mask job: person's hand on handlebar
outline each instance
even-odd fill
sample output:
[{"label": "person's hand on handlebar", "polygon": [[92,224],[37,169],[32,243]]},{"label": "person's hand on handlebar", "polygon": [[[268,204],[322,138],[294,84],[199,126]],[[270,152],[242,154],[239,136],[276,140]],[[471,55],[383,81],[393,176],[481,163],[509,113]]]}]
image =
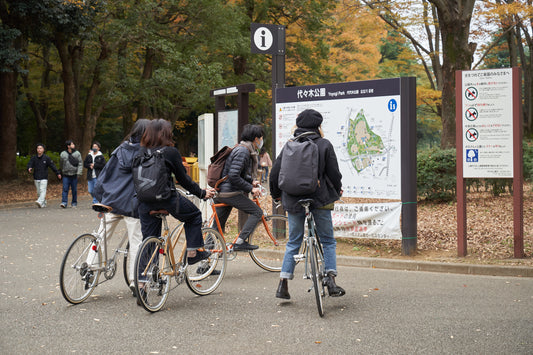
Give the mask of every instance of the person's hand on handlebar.
[{"label": "person's hand on handlebar", "polygon": [[253,187],[251,192],[254,198],[256,198],[260,197],[262,192],[261,193],[261,188],[257,187]]},{"label": "person's hand on handlebar", "polygon": [[212,198],[216,195],[217,191],[213,188],[208,188],[205,190],[206,192],[204,199],[208,199]]}]

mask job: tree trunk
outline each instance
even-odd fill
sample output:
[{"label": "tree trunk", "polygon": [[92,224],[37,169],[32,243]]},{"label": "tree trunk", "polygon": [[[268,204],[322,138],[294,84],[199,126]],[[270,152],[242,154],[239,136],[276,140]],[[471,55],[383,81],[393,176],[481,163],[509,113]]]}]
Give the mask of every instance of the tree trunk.
[{"label": "tree trunk", "polygon": [[467,70],[471,67],[475,45],[468,42],[470,29],[470,24],[475,0],[429,0],[436,6],[443,43],[443,61],[442,70],[443,76],[442,99],[442,122],[443,128],[441,138],[441,149],[453,148],[456,144],[455,135],[456,124],[455,109],[455,71],[460,70]]},{"label": "tree trunk", "polygon": [[[141,86],[143,86],[143,82],[151,78],[152,77],[153,67],[154,63],[153,62],[155,55],[155,50],[151,48],[147,48],[146,50],[144,67],[141,79]],[[141,98],[139,102],[138,113],[138,118],[146,118],[150,117],[149,109],[148,104],[145,99]]]},{"label": "tree trunk", "polygon": [[17,137],[16,133],[17,129],[16,110],[17,84],[17,72],[0,72],[0,140],[3,146],[0,150],[0,180],[17,179],[16,159],[17,145]]},{"label": "tree trunk", "polygon": [[77,59],[79,59],[81,48],[77,46],[72,48],[62,34],[57,34],[54,43],[57,49],[62,65],[62,70],[61,75],[64,87],[64,94],[63,101],[64,105],[65,123],[64,138],[72,140],[78,145],[80,141],[79,113],[78,108],[79,104],[78,97],[79,99],[77,76],[75,72]]},{"label": "tree trunk", "polygon": [[82,135],[82,140],[80,143],[80,152],[88,152],[91,147],[95,134],[97,121],[104,108],[104,104],[101,104],[93,113],[93,107],[101,82],[101,78],[102,66],[109,56],[109,48],[107,43],[100,37],[101,52],[95,66],[93,74],[92,82],[86,97],[83,120],[84,128]]}]

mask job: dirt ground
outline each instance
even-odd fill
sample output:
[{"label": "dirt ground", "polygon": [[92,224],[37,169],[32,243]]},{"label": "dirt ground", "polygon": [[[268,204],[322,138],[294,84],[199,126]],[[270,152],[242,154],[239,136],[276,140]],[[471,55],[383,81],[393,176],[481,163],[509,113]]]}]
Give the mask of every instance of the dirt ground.
[{"label": "dirt ground", "polygon": [[[405,259],[463,263],[512,265],[533,266],[533,194],[532,183],[524,185],[523,223],[524,229],[524,244],[525,258],[517,259],[513,258],[513,197],[508,193],[495,197],[486,192],[472,192],[467,194],[467,217],[468,255],[464,257],[457,257],[457,240],[456,203],[430,203],[422,201],[418,203],[417,214],[418,221],[417,248],[415,255],[401,256],[401,240],[338,239],[338,254],[343,255]],[[33,180],[28,180],[4,183],[0,193],[0,205],[35,200],[36,196]],[[49,180],[47,200],[61,199],[61,183],[56,180]],[[82,195],[88,194],[86,181],[80,181],[78,185],[78,193]],[[264,205],[270,205],[267,201]]]}]

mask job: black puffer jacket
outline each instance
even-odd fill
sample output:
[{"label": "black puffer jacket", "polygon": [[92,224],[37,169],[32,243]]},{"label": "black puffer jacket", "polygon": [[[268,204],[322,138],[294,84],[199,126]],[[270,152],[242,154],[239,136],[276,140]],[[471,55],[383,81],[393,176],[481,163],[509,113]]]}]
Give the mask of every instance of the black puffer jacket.
[{"label": "black puffer jacket", "polygon": [[311,197],[314,201],[311,208],[319,208],[339,200],[342,187],[342,175],[340,172],[336,155],[333,147],[330,141],[321,137],[316,129],[298,128],[295,132],[295,137],[310,130],[317,134],[309,136],[318,146],[319,156],[319,163],[318,168],[320,185],[313,194],[305,196],[295,196],[281,190],[278,185],[278,181],[283,151],[279,155],[273,165],[270,177],[270,190],[273,198],[282,198],[283,208],[287,211],[293,213],[303,212],[303,208],[298,204],[298,200]]},{"label": "black puffer jacket", "polygon": [[247,146],[239,145],[233,149],[226,161],[223,169],[222,176],[228,176],[228,179],[219,185],[221,194],[222,193],[242,191],[248,193],[252,192],[253,184],[252,186],[253,178],[253,159],[257,159],[257,156],[252,156]]}]

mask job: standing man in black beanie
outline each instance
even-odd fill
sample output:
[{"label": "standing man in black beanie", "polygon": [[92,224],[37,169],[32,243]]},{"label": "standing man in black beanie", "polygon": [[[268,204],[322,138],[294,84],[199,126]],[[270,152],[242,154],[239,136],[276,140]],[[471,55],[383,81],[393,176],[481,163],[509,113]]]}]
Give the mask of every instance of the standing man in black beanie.
[{"label": "standing man in black beanie", "polygon": [[325,270],[327,274],[325,281],[330,296],[338,297],[345,295],[345,290],[334,283],[337,275],[336,264],[336,241],[334,237],[331,211],[333,210],[334,202],[338,200],[342,193],[342,176],[339,170],[338,161],[331,142],[323,137],[321,126],[323,119],[322,115],[318,111],[311,109],[306,109],[297,116],[296,122],[297,128],[294,133],[295,137],[304,134],[318,146],[318,175],[319,183],[317,188],[312,194],[301,196],[290,195],[290,191],[282,191],[278,185],[283,149],[273,165],[270,180],[270,189],[273,199],[281,198],[284,209],[288,212],[289,232],[289,240],[287,244],[280,275],[280,281],[275,297],[286,299],[291,299],[288,290],[288,280],[293,279],[295,264],[294,255],[298,254],[304,236],[305,211],[298,203],[299,199],[308,198],[314,199],[311,208],[324,253]]}]

